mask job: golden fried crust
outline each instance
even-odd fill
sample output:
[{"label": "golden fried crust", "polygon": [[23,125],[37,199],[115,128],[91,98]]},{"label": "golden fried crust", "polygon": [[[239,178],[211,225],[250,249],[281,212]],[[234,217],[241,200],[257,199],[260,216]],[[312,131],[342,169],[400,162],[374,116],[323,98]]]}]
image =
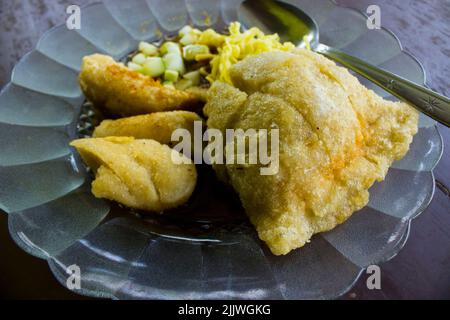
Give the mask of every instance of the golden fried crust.
[{"label": "golden fried crust", "polygon": [[117,116],[130,116],[144,114],[161,111],[169,111],[179,109],[192,109],[198,106],[201,102],[201,98],[194,92],[186,92],[165,87],[150,77],[145,76],[127,68],[123,64],[117,63],[109,56],[95,54],[93,55],[84,57],[79,80],[81,88],[87,98],[97,106],[106,110],[109,114]]},{"label": "golden fried crust", "polygon": [[174,164],[171,157],[174,150],[153,140],[136,140],[131,137],[111,137],[107,138],[95,138],[75,140],[70,144],[76,148],[87,165],[95,171],[96,177],[92,184],[92,192],[97,197],[116,201],[132,208],[158,212],[174,208],[187,202],[195,188],[197,176],[195,165],[189,159],[185,158],[187,164]]},{"label": "golden fried crust", "polygon": [[[228,128],[233,128],[235,123],[240,115],[247,99],[247,94],[233,87],[221,82],[215,82],[209,90],[207,99],[208,103],[205,105],[204,114],[208,117],[207,126],[211,128],[219,129],[223,133]],[[219,180],[226,183],[229,183],[229,178],[225,165],[213,164],[213,167]]]},{"label": "golden fried crust", "polygon": [[346,220],[352,213],[367,205],[369,197],[368,189],[374,182],[383,180],[391,164],[405,155],[417,130],[418,114],[409,105],[386,101],[364,87],[345,69],[337,66],[326,58],[306,50],[299,50],[292,53],[267,53],[248,58],[233,67],[231,73],[233,83],[237,88],[216,82],[211,89],[205,111],[208,116],[208,128],[271,129],[274,125],[280,129],[279,173],[272,176],[261,176],[258,165],[237,166],[229,165],[218,168],[221,176],[225,176],[237,191],[246,210],[260,237],[276,255],[284,254],[307,243],[313,234],[329,230]]},{"label": "golden fried crust", "polygon": [[194,131],[194,121],[203,122],[202,118],[193,112],[185,111],[172,111],[170,112],[159,112],[146,115],[142,115],[114,120],[104,120],[95,130],[93,134],[94,138],[113,136],[120,136],[133,137],[137,139],[151,139],[163,144],[172,145],[171,137],[173,132],[177,129],[187,129],[193,137]]}]

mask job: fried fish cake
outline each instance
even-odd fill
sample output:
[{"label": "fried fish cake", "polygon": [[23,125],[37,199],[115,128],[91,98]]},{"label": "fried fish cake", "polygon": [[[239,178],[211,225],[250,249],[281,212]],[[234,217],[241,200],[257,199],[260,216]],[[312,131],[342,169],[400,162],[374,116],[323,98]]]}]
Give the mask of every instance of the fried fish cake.
[{"label": "fried fish cake", "polygon": [[98,54],[83,57],[83,62],[79,79],[81,88],[88,100],[112,115],[121,117],[130,116],[162,111],[169,111],[179,109],[188,110],[193,109],[201,105],[202,98],[194,92],[182,91],[162,86],[159,82],[150,77],[138,73],[129,69],[122,64],[116,62],[109,56]]},{"label": "fried fish cake", "polygon": [[279,129],[279,171],[273,175],[260,175],[261,165],[216,165],[215,169],[223,180],[228,181],[239,194],[242,203],[260,238],[265,241],[275,255],[283,255],[306,244],[313,234],[330,230],[350,217],[352,213],[362,208],[368,203],[369,189],[375,181],[382,181],[393,161],[401,159],[406,153],[417,129],[418,113],[407,104],[386,101],[360,84],[346,69],[339,67],[333,62],[315,53],[303,50],[290,53],[279,52],[262,54],[248,58],[232,67],[231,74],[234,87],[217,81],[210,90],[207,104],[204,111],[208,117],[207,126],[223,131],[229,129]]},{"label": "fried fish cake", "polygon": [[[175,164],[172,160],[172,156],[176,151],[153,140],[136,140],[131,137],[110,137],[106,138],[93,138],[76,140],[71,143],[78,151],[87,165],[94,170],[96,177],[92,184],[92,192],[97,197],[116,201],[132,208],[158,212],[177,207],[187,202],[194,190],[196,184],[197,176],[195,165],[189,159],[185,158],[183,164]],[[177,156],[185,157],[177,153]]]},{"label": "fried fish cake", "polygon": [[94,138],[113,136],[122,136],[133,137],[137,139],[151,139],[157,141],[162,144],[170,145],[172,144],[171,137],[173,132],[177,129],[187,129],[193,138],[194,132],[194,123],[196,122],[202,123],[202,118],[194,112],[184,111],[172,111],[170,112],[159,112],[146,115],[142,115],[114,120],[104,120],[99,126],[95,128],[93,135]]}]

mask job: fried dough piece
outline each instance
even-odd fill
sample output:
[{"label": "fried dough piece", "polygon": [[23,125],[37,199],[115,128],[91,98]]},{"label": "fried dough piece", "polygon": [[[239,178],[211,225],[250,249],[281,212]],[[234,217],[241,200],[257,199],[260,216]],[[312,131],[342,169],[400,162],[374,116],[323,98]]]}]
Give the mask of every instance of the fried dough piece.
[{"label": "fried dough piece", "polygon": [[260,238],[265,241],[275,255],[285,254],[306,244],[313,234],[330,230],[350,217],[352,213],[362,208],[368,203],[370,186],[376,181],[383,181],[390,165],[404,156],[417,130],[418,114],[408,104],[386,101],[360,84],[346,69],[339,67],[333,62],[317,54],[304,50],[299,50],[292,53],[266,53],[248,58],[233,67],[231,73],[233,83],[237,88],[218,82],[210,88],[208,101],[204,111],[208,118],[207,124],[209,128],[226,129],[264,129],[279,128],[279,170],[276,175],[260,175],[260,165],[216,165],[215,168],[222,180],[228,181],[239,194],[243,205]]},{"label": "fried dough piece", "polygon": [[170,112],[159,112],[146,115],[142,115],[114,120],[104,120],[95,130],[93,134],[93,138],[98,138],[112,136],[120,136],[133,137],[137,139],[150,139],[155,140],[162,144],[172,145],[171,137],[173,132],[177,129],[185,129],[189,131],[192,137],[194,136],[194,122],[196,121],[203,122],[202,118],[193,112],[183,111],[172,111]]},{"label": "fried dough piece", "polygon": [[93,138],[76,140],[71,143],[78,151],[85,162],[96,173],[96,177],[92,184],[92,192],[97,197],[116,201],[132,208],[158,212],[179,206],[187,202],[195,188],[197,176],[195,165],[186,157],[187,164],[176,165],[172,160],[172,153],[177,152],[153,140],[136,140],[130,137],[110,137],[108,138]]},{"label": "fried dough piece", "polygon": [[151,77],[145,76],[127,68],[122,64],[116,62],[109,56],[98,54],[83,57],[83,62],[79,79],[81,88],[88,99],[97,106],[104,109],[111,115],[124,117],[162,111],[169,111],[179,109],[193,109],[201,103],[201,97],[198,97],[196,93],[188,92],[165,87]]},{"label": "fried dough piece", "polygon": [[194,95],[197,99],[203,103],[206,103],[209,87],[195,87],[195,86],[185,90],[185,92],[187,92]]}]

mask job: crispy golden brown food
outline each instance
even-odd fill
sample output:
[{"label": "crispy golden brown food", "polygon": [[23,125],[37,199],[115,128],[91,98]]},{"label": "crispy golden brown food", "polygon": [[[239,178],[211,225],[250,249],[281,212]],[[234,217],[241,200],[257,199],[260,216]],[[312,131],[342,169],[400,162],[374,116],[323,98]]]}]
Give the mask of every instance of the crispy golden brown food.
[{"label": "crispy golden brown food", "polygon": [[142,115],[114,120],[104,120],[95,130],[93,134],[94,138],[113,136],[122,136],[133,137],[137,139],[150,139],[155,140],[162,144],[172,145],[171,136],[175,129],[187,129],[193,137],[194,131],[194,122],[197,121],[202,122],[202,118],[193,112],[185,111],[172,111],[170,112],[159,112],[146,115]]},{"label": "crispy golden brown food", "polygon": [[192,87],[187,89],[184,91],[194,95],[198,100],[204,104],[206,102],[208,94],[209,87]]},{"label": "crispy golden brown food", "polygon": [[132,208],[153,211],[161,211],[174,208],[187,202],[195,188],[197,176],[195,165],[189,159],[185,159],[189,164],[175,165],[171,157],[174,150],[153,140],[136,140],[130,137],[110,137],[108,138],[95,138],[75,140],[70,144],[76,148],[87,165],[95,171],[96,177],[92,184],[92,192],[96,197],[113,200]]},{"label": "crispy golden brown food", "polygon": [[260,237],[276,255],[285,254],[306,244],[313,234],[329,230],[346,220],[352,213],[367,205],[369,197],[368,189],[374,182],[383,180],[391,164],[405,155],[417,129],[418,115],[408,104],[386,101],[361,85],[346,69],[337,66],[331,61],[317,54],[304,50],[299,50],[292,53],[266,53],[248,58],[232,67],[231,76],[235,87],[217,81],[210,90],[205,112],[208,117],[208,127],[217,128],[223,131],[227,128],[258,129],[271,129],[274,125],[280,129],[279,170],[276,175],[260,176],[260,165],[215,165],[219,176],[230,183],[239,194],[244,207]]},{"label": "crispy golden brown food", "polygon": [[169,111],[179,109],[193,109],[201,103],[201,98],[194,92],[187,92],[169,88],[163,86],[152,78],[138,73],[129,69],[122,64],[116,62],[110,57],[105,55],[95,54],[93,55],[84,57],[79,80],[82,91],[90,101],[100,108],[104,108],[109,113],[116,116],[130,116],[161,111]]}]

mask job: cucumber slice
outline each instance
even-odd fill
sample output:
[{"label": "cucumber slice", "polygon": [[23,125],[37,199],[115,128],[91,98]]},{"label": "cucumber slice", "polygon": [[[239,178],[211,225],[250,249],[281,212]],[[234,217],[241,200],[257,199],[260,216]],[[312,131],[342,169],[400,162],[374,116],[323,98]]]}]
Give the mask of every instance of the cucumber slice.
[{"label": "cucumber slice", "polygon": [[151,58],[147,58],[146,62],[143,65],[143,67],[142,72],[147,75],[153,77],[153,78],[161,76],[165,71],[165,67],[162,59],[158,57],[149,57]]},{"label": "cucumber slice", "polygon": [[198,54],[195,56],[195,60],[198,61],[212,60],[215,56],[214,54],[208,53],[200,53],[202,54]]},{"label": "cucumber slice", "polygon": [[162,84],[163,86],[168,88],[175,89],[175,87],[172,81],[164,81]]},{"label": "cucumber slice", "polygon": [[195,44],[197,42],[198,38],[197,36],[192,33],[188,34],[187,34],[181,38],[179,42],[184,46],[191,45]]},{"label": "cucumber slice", "polygon": [[176,89],[181,90],[185,90],[194,86],[191,80],[187,79],[183,79],[176,83],[175,85]]},{"label": "cucumber slice", "polygon": [[139,45],[139,51],[140,51],[146,55],[151,56],[156,56],[158,53],[158,48],[155,46],[149,43],[145,42],[140,42]]},{"label": "cucumber slice", "polygon": [[139,65],[143,65],[147,59],[147,58],[144,54],[140,53],[138,54],[133,57],[132,62]]},{"label": "cucumber slice", "polygon": [[188,25],[184,26],[181,30],[180,28],[179,35],[181,37],[183,37],[188,34],[192,33],[193,29],[191,26]]},{"label": "cucumber slice", "polygon": [[191,61],[195,60],[195,57],[200,54],[209,54],[210,52],[209,47],[204,45],[188,45],[183,48],[183,56],[187,61]]},{"label": "cucumber slice", "polygon": [[162,55],[165,55],[171,53],[175,53],[181,55],[181,50],[179,44],[174,42],[169,41],[167,42],[166,42],[162,45],[160,50]]},{"label": "cucumber slice", "polygon": [[201,76],[199,71],[191,71],[193,72],[186,73],[183,77],[184,79],[188,79],[188,80],[192,81],[193,85],[194,86],[198,86],[200,83]]},{"label": "cucumber slice", "polygon": [[163,61],[166,69],[177,71],[181,75],[185,73],[186,69],[185,68],[184,62],[181,56],[181,55],[174,53],[168,53],[163,57]]},{"label": "cucumber slice", "polygon": [[164,80],[167,81],[174,83],[172,82],[177,82],[179,77],[179,72],[172,70],[166,70],[164,74]]},{"label": "cucumber slice", "polygon": [[141,72],[143,68],[142,65],[137,64],[133,62],[129,62],[127,65],[128,68],[134,71]]}]

